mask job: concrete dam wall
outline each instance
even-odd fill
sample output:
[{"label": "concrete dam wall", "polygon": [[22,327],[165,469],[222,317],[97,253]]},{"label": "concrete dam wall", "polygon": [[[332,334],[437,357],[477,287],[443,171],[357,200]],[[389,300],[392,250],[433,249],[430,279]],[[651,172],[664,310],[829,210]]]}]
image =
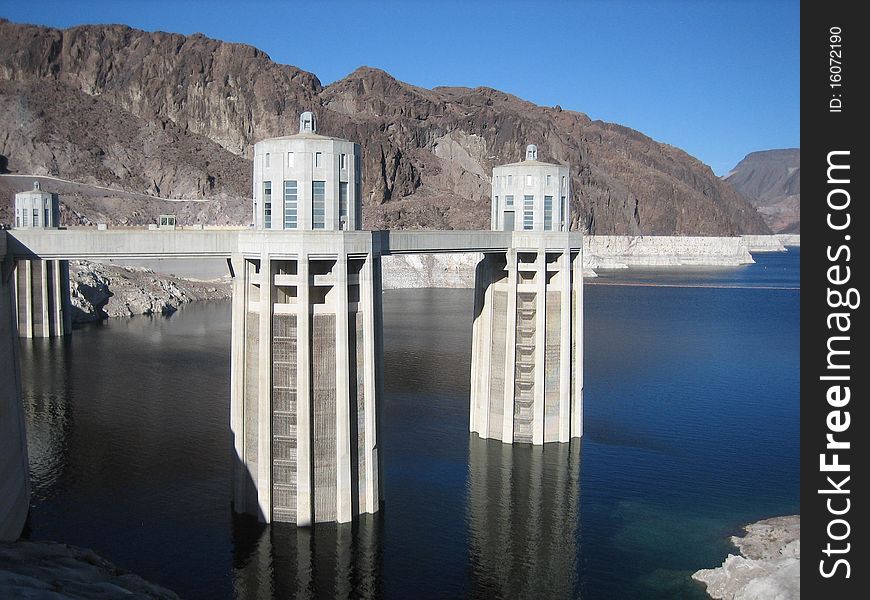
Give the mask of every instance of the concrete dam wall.
[{"label": "concrete dam wall", "polygon": [[6,258],[6,232],[0,232],[0,541],[17,539],[21,532],[28,512],[30,493],[28,463],[25,426],[21,396],[18,341],[15,312],[13,308],[13,278],[11,272],[13,263]]}]

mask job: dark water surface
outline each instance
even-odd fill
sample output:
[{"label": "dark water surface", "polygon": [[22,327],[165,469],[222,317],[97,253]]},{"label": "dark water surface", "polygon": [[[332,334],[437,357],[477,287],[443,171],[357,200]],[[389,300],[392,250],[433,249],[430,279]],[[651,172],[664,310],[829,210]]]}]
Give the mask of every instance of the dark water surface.
[{"label": "dark water surface", "polygon": [[585,434],[582,443],[514,447],[479,440],[468,433],[472,292],[468,290],[389,290],[384,297],[386,381],[381,433],[386,503],[381,513],[349,525],[320,525],[309,531],[286,526],[264,527],[230,514],[231,442],[229,431],[229,304],[190,305],[169,318],[140,317],[80,328],[65,340],[22,341],[22,364],[33,488],[29,533],[31,539],[50,539],[92,548],[115,562],[188,598],[386,597],[391,598],[705,598],[702,588],[689,580],[691,571],[720,563],[730,549],[727,540],[745,522],[799,511],[799,250],[783,255],[759,255],[757,265],[737,269],[610,272],[586,287]]}]

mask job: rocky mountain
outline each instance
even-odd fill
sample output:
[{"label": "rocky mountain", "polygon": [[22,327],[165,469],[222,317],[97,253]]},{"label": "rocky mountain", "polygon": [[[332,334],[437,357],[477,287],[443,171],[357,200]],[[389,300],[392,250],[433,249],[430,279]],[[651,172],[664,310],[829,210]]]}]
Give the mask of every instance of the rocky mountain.
[{"label": "rocky mountain", "polygon": [[0,168],[12,173],[35,173],[162,198],[221,200],[231,213],[243,214],[250,191],[252,143],[264,138],[296,132],[299,111],[316,110],[320,132],[361,142],[363,150],[364,224],[370,228],[488,228],[491,167],[519,159],[526,144],[537,143],[541,159],[571,164],[573,227],[595,233],[720,235],[769,232],[759,215],[742,197],[720,181],[707,166],[678,149],[621,126],[592,120],[582,113],[536,105],[490,88],[420,88],[399,81],[381,70],[363,67],[325,88],[315,75],[291,66],[276,64],[259,49],[203,37],[135,30],[124,26],[84,26],[62,30],[0,21]]},{"label": "rocky mountain", "polygon": [[746,197],[761,213],[769,227],[776,233],[800,233],[800,148],[761,151],[750,153],[724,178],[731,186]]}]

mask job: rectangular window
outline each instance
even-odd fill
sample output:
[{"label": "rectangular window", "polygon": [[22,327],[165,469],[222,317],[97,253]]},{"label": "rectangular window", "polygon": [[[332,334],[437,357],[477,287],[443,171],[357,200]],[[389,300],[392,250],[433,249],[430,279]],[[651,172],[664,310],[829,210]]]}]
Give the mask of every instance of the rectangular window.
[{"label": "rectangular window", "polygon": [[566,188],[566,177],[564,176],[560,179],[562,179],[562,189],[563,191],[567,191]]},{"label": "rectangular window", "polygon": [[35,208],[33,210],[33,226],[35,227],[39,226],[39,209]]},{"label": "rectangular window", "polygon": [[295,165],[295,159],[294,152],[288,152],[287,155],[287,163],[288,167],[294,167]]},{"label": "rectangular window", "polygon": [[264,218],[264,228],[269,229],[271,228],[271,181],[263,181],[263,196]]},{"label": "rectangular window", "polygon": [[264,168],[270,168],[270,153],[265,153],[264,158]]},{"label": "rectangular window", "polygon": [[546,176],[546,185],[549,186],[551,185],[551,176],[552,175],[548,174]]},{"label": "rectangular window", "polygon": [[567,230],[566,224],[568,223],[568,208],[566,200],[566,196],[561,196],[561,222],[563,231]]},{"label": "rectangular window", "polygon": [[29,227],[29,214],[27,209],[23,209],[22,211],[23,219],[23,227]]},{"label": "rectangular window", "polygon": [[532,175],[526,175],[526,186],[532,186],[534,183],[534,179]]},{"label": "rectangular window", "polygon": [[312,181],[312,229],[325,229],[325,181]]},{"label": "rectangular window", "polygon": [[44,213],[43,226],[49,226],[50,221],[49,216],[49,210],[47,207],[45,210],[44,208]]},{"label": "rectangular window", "polygon": [[297,224],[298,208],[297,181],[293,180],[286,180],[284,183],[284,229],[297,229]]},{"label": "rectangular window", "polygon": [[523,230],[533,230],[534,206],[534,196],[530,195],[524,195],[523,216]]},{"label": "rectangular window", "polygon": [[508,186],[512,186],[512,175],[509,174],[507,177],[507,184]]},{"label": "rectangular window", "polygon": [[314,167],[317,168],[321,167],[322,163],[322,153],[320,152],[316,152],[314,158]]},{"label": "rectangular window", "polygon": [[508,207],[513,207],[514,205],[514,196],[512,195],[506,195],[505,198],[505,206]]},{"label": "rectangular window", "polygon": [[499,198],[498,196],[494,196],[494,210],[496,222],[494,224],[494,228],[498,230],[498,223],[500,215]]},{"label": "rectangular window", "polygon": [[348,182],[339,182],[339,223],[341,229],[347,229],[348,204]]},{"label": "rectangular window", "polygon": [[553,223],[553,196],[544,196],[544,229],[549,231],[553,229],[552,225]]},{"label": "rectangular window", "polygon": [[17,211],[16,216],[16,227],[20,227],[19,228],[22,226],[21,219],[21,211]]},{"label": "rectangular window", "polygon": [[340,154],[340,169],[346,169],[347,165],[347,155],[345,154]]}]

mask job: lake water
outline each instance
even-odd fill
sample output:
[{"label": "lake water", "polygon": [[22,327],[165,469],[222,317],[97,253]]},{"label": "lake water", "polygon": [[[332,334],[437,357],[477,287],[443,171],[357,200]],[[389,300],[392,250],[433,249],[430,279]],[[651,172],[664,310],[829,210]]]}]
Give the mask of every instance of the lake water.
[{"label": "lake water", "polygon": [[381,433],[386,501],[382,512],[348,525],[321,524],[310,530],[286,526],[265,527],[230,513],[231,441],[229,429],[229,303],[189,305],[169,318],[139,317],[83,327],[64,340],[22,341],[22,364],[33,490],[28,536],[93,548],[119,565],[190,598],[382,597],[391,598],[706,598],[704,591],[688,577],[695,569],[718,565],[731,550],[727,540],[749,521],[799,512],[799,252],[757,256],[758,264],[734,269],[636,270],[608,273],[586,286],[585,433],[581,443],[510,447],[468,434],[472,290],[397,290],[384,293],[385,384]]}]

